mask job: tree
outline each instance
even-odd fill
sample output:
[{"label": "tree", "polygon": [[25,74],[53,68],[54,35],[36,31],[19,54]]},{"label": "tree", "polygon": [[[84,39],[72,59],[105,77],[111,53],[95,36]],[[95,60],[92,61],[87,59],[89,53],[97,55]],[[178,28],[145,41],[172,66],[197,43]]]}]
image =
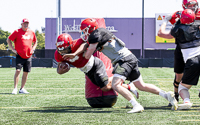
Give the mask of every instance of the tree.
[{"label": "tree", "polygon": [[1,45],[0,43],[0,50],[6,50],[6,46],[3,42]]},{"label": "tree", "polygon": [[9,31],[3,31],[0,27],[0,44],[3,44],[3,42],[5,46],[7,46],[7,42],[6,41],[8,37],[11,33],[7,32]]},{"label": "tree", "polygon": [[40,34],[38,30],[35,31],[35,32],[37,39],[38,42],[37,45],[36,49],[45,49],[45,37],[43,33]]}]

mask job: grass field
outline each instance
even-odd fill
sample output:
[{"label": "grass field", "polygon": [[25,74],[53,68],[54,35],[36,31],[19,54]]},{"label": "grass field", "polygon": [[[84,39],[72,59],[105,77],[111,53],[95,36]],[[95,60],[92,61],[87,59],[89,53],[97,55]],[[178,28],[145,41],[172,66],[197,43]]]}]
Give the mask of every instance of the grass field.
[{"label": "grass field", "polygon": [[[45,125],[49,125],[53,124],[60,125],[60,124],[73,125],[77,124],[90,125],[94,124],[97,125],[137,125],[153,125],[176,124],[200,124],[200,100],[198,96],[198,89],[200,85],[192,87],[190,90],[191,96],[191,102],[193,102],[193,106],[191,110],[173,111],[168,106],[167,108],[168,102],[160,96],[145,92],[139,91],[140,95],[138,102],[143,105],[145,109],[143,113],[127,114],[126,112],[131,110],[131,104],[120,95],[118,97],[117,103],[111,108],[91,108],[88,104],[85,98],[85,91],[84,87],[85,83],[85,78],[83,73],[74,67],[67,73],[63,75],[58,75],[55,68],[33,68],[29,76],[25,88],[31,93],[26,95],[22,94],[12,95],[11,93],[13,89],[13,79],[15,71],[15,68],[0,68],[0,124],[3,125],[7,124],[18,125],[30,125],[34,124]],[[155,85],[166,91],[173,91],[172,81],[174,77],[173,68],[140,68],[141,73],[143,78],[146,83],[150,83]],[[18,88],[19,89],[21,85],[21,78],[22,74],[21,72]],[[182,103],[181,98],[179,103]]]}]

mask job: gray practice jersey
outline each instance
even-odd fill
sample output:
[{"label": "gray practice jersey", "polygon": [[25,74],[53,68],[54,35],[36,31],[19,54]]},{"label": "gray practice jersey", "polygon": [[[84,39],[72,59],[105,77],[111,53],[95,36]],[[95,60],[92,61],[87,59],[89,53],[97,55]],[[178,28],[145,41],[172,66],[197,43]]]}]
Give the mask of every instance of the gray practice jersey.
[{"label": "gray practice jersey", "polygon": [[125,47],[125,43],[119,39],[117,38],[110,32],[104,28],[99,28],[97,29],[91,33],[88,40],[89,44],[96,43],[98,43],[98,45],[96,49],[99,50],[111,60],[113,64],[117,62],[119,60],[131,54],[133,54],[128,50],[129,49]]}]

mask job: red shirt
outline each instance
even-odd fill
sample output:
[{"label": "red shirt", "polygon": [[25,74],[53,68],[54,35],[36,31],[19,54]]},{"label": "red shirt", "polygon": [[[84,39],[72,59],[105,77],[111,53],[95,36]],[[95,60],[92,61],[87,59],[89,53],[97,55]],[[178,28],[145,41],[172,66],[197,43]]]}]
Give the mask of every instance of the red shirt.
[{"label": "red shirt", "polygon": [[35,34],[32,30],[28,29],[27,31],[23,31],[21,27],[20,29],[14,31],[8,38],[12,41],[14,41],[15,47],[15,48],[17,52],[21,57],[25,59],[30,58],[33,53],[32,47],[32,43],[35,43],[37,39],[36,38]]},{"label": "red shirt", "polygon": [[[81,68],[85,66],[89,60],[90,59],[86,59],[83,55],[85,53],[82,53],[76,56],[75,58],[71,59],[64,60],[62,57],[62,55],[58,53],[58,52],[56,49],[54,56],[56,61],[59,62],[63,62],[65,61],[74,66],[78,68]],[[72,53],[73,53],[79,48],[82,43],[83,43],[85,42],[81,39],[76,39],[78,40],[73,40]]]}]

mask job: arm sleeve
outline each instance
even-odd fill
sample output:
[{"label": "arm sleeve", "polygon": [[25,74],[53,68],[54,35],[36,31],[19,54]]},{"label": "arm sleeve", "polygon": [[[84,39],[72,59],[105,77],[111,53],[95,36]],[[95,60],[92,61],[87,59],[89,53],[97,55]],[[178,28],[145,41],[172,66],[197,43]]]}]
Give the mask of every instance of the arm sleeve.
[{"label": "arm sleeve", "polygon": [[35,33],[33,31],[33,42],[35,43],[37,40]]},{"label": "arm sleeve", "polygon": [[17,37],[17,30],[16,30],[8,37],[11,41],[15,41]]}]

